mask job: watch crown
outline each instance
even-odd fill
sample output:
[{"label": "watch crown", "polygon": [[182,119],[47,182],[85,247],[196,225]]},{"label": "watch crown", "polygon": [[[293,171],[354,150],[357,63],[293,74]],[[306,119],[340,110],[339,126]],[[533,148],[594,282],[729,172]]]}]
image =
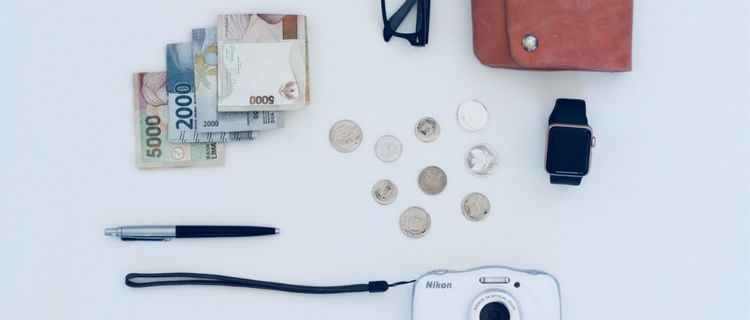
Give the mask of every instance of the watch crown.
[{"label": "watch crown", "polygon": [[594,136],[592,136],[591,145],[591,147],[595,147],[596,145],[596,137]]}]

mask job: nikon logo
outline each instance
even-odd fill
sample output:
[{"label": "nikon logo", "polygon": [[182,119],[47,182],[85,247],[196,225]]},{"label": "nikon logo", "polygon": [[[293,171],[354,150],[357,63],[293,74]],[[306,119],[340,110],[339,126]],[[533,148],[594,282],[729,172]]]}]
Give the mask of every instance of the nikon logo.
[{"label": "nikon logo", "polygon": [[452,288],[452,283],[448,282],[448,283],[436,281],[427,281],[426,284],[426,288],[429,289],[448,289]]}]

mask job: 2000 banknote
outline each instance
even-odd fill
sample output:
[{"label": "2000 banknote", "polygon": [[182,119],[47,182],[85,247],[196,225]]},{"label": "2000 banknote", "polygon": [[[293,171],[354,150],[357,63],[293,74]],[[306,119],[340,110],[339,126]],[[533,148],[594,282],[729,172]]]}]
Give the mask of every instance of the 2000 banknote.
[{"label": "2000 banknote", "polygon": [[192,30],[192,50],[194,57],[194,66],[197,124],[197,132],[229,132],[255,130],[265,130],[283,127],[283,112],[263,111],[237,112],[218,112],[217,105],[218,101],[217,66],[218,60],[217,37],[217,30],[214,26],[210,28],[200,28]]},{"label": "2000 banknote", "polygon": [[166,72],[152,72],[134,74],[135,125],[136,131],[136,160],[138,168],[150,168],[173,167],[204,165],[219,165],[224,163],[224,143],[170,143],[167,138],[168,122],[167,92],[166,88],[167,76]]},{"label": "2000 banknote", "polygon": [[219,132],[198,132],[197,108],[201,107],[195,103],[195,86],[193,57],[191,43],[183,43],[179,44],[168,44],[167,49],[167,88],[169,115],[168,141],[173,142],[212,142],[221,141],[252,140],[255,135],[255,131]]},{"label": "2000 banknote", "polygon": [[302,108],[309,103],[309,80],[306,18],[302,15],[235,14],[218,16],[217,29],[219,59],[218,63],[219,93],[218,111],[222,112],[251,111],[294,110]]}]

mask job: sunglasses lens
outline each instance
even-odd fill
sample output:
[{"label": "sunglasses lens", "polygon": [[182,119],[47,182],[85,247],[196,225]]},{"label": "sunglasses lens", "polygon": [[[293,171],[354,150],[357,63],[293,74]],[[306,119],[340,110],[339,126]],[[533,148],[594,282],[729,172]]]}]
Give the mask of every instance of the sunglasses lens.
[{"label": "sunglasses lens", "polygon": [[417,32],[417,0],[385,0],[384,9],[385,7],[386,18],[391,31],[404,34],[411,34]]}]

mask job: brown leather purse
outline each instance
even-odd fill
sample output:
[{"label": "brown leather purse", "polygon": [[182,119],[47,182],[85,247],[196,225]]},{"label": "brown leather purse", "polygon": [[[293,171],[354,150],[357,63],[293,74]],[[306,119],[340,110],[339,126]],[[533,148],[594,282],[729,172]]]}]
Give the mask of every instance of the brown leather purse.
[{"label": "brown leather purse", "polygon": [[475,56],[484,64],[493,67],[533,70],[584,70],[618,72],[631,70],[632,13],[633,0],[472,0],[473,31]]}]

